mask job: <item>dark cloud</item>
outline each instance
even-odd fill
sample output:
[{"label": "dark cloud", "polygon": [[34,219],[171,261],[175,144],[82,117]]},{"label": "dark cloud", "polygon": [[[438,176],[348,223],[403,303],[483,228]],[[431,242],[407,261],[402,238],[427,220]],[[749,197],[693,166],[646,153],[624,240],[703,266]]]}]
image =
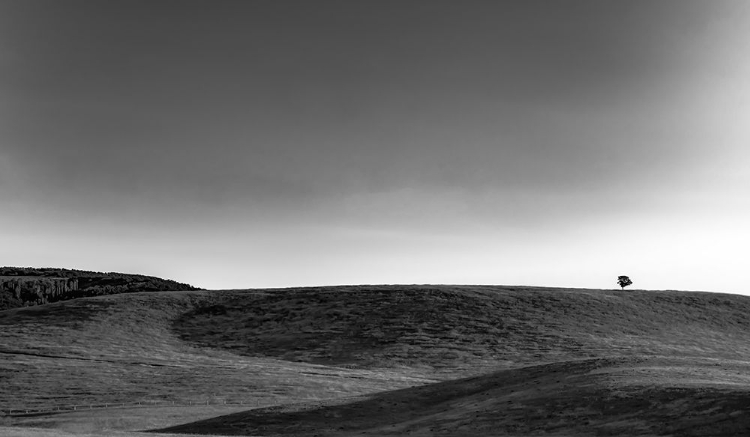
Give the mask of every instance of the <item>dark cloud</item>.
[{"label": "dark cloud", "polygon": [[[681,2],[680,7],[654,2],[475,2],[464,5],[453,2],[225,2],[212,6],[198,2],[31,2],[10,7],[3,48],[12,55],[4,90],[16,107],[10,122],[7,145],[19,164],[66,186],[70,168],[79,168],[75,183],[128,192],[143,184],[153,193],[179,191],[202,198],[239,196],[244,191],[273,195],[306,191],[272,187],[302,185],[321,193],[360,186],[384,189],[413,184],[488,187],[525,184],[552,188],[608,179],[595,169],[598,163],[622,160],[625,153],[607,130],[590,121],[591,112],[604,111],[626,123],[631,109],[621,102],[671,80],[679,83],[680,50],[674,50],[679,38],[702,25],[710,8],[695,2]],[[652,144],[632,145],[626,154],[648,156],[655,166],[666,151]],[[566,120],[553,112],[583,112]]]}]

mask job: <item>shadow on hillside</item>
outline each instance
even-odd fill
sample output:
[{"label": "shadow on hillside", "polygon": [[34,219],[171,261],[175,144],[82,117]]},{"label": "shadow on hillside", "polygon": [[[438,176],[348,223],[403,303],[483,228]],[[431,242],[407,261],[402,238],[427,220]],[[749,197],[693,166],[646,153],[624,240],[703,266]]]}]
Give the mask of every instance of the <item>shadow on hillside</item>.
[{"label": "shadow on hillside", "polygon": [[323,435],[340,436],[364,433],[371,435],[536,435],[540,433],[551,433],[567,435],[647,435],[722,436],[748,435],[750,431],[750,416],[744,413],[750,402],[750,392],[734,388],[701,387],[633,386],[612,384],[610,370],[639,364],[640,359],[591,359],[550,364],[497,372],[492,374],[383,393],[346,403],[308,403],[252,410],[155,431],[195,434],[257,435]]},{"label": "shadow on hillside", "polygon": [[477,286],[343,286],[318,289],[263,290],[229,295],[223,301],[185,313],[173,322],[172,329],[185,342],[200,347],[225,350],[241,356],[279,358],[287,361],[362,368],[419,368],[454,378],[485,373],[493,369],[597,357],[647,355],[697,356],[741,359],[750,353],[750,347],[737,339],[745,336],[750,326],[750,300],[743,297],[694,293],[557,289]]}]

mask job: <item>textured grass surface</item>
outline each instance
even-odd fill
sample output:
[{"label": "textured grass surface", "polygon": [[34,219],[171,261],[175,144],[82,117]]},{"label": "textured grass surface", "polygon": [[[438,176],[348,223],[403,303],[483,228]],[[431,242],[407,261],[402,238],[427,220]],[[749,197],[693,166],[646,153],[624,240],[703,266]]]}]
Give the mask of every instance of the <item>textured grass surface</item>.
[{"label": "textured grass surface", "polygon": [[[8,427],[0,426],[0,435],[4,437],[100,437],[104,436],[111,437],[144,437],[143,433],[139,432],[117,431],[109,430],[104,433],[100,431],[91,433],[87,432],[67,432],[62,430],[27,427]],[[183,437],[185,434],[163,433],[150,433],[149,437]],[[223,437],[216,434],[206,435],[206,437]]]},{"label": "textured grass surface", "polygon": [[[13,423],[18,431],[31,429],[40,432],[45,430],[77,435],[121,435],[115,433],[124,433],[128,436],[135,435],[143,435],[140,430],[166,427],[175,424],[210,418],[243,411],[248,407],[203,406],[194,407],[121,408],[101,410],[88,410],[59,414],[44,414],[13,418]],[[3,433],[0,426],[0,435],[5,437],[8,433]]]},{"label": "textured grass surface", "polygon": [[449,375],[478,373],[490,368],[604,356],[656,355],[742,358],[750,356],[750,345],[740,338],[750,330],[750,299],[733,296],[698,293],[550,289],[514,287],[363,287],[294,289],[226,297],[228,301],[191,311],[177,320],[174,328],[186,342],[206,347],[220,348],[240,355],[256,357],[272,356],[288,360],[366,368],[411,367]]},{"label": "textured grass surface", "polygon": [[[151,400],[181,404],[210,402],[209,406],[100,410],[17,418],[0,418],[0,424],[83,434],[155,430],[234,435],[403,435],[539,435],[740,435],[746,431],[750,366],[750,297],[703,293],[463,286],[359,286],[275,290],[162,292],[103,296],[0,312],[0,409],[38,408]],[[225,401],[272,408],[244,411],[246,407],[220,406]]]},{"label": "textured grass surface", "polygon": [[47,408],[58,406],[81,405],[141,401],[174,401],[178,403],[215,403],[241,401],[253,405],[272,405],[282,402],[345,396],[414,385],[432,381],[405,376],[395,371],[373,371],[336,368],[264,358],[241,357],[226,351],[195,347],[182,341],[172,330],[173,319],[201,305],[211,305],[223,295],[218,292],[185,292],[142,293],[87,298],[1,312],[0,321],[0,409]]},{"label": "textured grass surface", "polygon": [[[173,432],[202,433],[214,432],[238,435],[320,435],[337,436],[360,435],[441,435],[460,436],[539,435],[583,436],[620,435],[736,436],[750,434],[750,417],[747,413],[750,397],[747,375],[721,384],[696,380],[696,361],[636,358],[572,360],[570,361],[501,371],[481,376],[378,394],[356,402],[338,403],[313,403],[283,408],[270,408],[238,413],[166,429]],[[731,366],[731,370],[746,373],[750,368],[744,363],[740,366]],[[730,375],[726,366],[722,377]],[[673,381],[679,373],[683,381]]]}]

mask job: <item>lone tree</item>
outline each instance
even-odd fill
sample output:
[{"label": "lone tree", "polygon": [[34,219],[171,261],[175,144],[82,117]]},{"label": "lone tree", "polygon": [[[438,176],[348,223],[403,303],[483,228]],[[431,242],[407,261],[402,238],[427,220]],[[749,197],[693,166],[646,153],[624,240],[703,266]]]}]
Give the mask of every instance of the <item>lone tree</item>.
[{"label": "lone tree", "polygon": [[617,284],[621,286],[621,288],[624,290],[625,287],[630,285],[633,283],[629,277],[624,275],[622,276],[618,276]]}]

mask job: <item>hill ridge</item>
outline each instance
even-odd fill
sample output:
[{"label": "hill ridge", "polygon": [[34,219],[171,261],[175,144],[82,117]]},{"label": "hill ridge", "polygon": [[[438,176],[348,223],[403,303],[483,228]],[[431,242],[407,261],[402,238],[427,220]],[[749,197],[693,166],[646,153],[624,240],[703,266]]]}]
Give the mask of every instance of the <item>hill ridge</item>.
[{"label": "hill ridge", "polygon": [[164,279],[152,276],[111,272],[100,272],[70,269],[55,268],[9,267],[0,267],[0,310],[25,306],[41,305],[59,301],[83,297],[112,294],[145,291],[188,290],[198,290],[196,287],[168,279]]},{"label": "hill ridge", "polygon": [[[226,417],[218,410],[182,409],[157,420],[150,415],[150,429],[200,433],[231,422],[236,432],[221,428],[225,434],[298,435],[349,435],[361,432],[371,435],[436,435],[441,428],[448,435],[534,435],[542,432],[563,435],[743,435],[748,424],[737,412],[738,405],[750,405],[750,296],[672,291],[633,291],[500,286],[370,285],[211,291],[167,291],[159,293],[131,293],[84,298],[0,312],[0,364],[0,410],[55,407],[56,403],[80,404],[127,403],[138,400],[217,405],[239,401],[259,407],[275,407]],[[60,428],[86,417],[63,414],[16,420],[12,423]],[[436,405],[411,400],[443,395],[445,401]],[[719,434],[711,434],[699,421],[719,426]],[[117,429],[144,429],[123,420]],[[280,426],[292,416],[298,428]],[[375,421],[357,422],[364,414]],[[589,368],[587,363],[604,363],[599,368]],[[214,417],[214,422],[188,423]],[[66,361],[58,356],[87,359]],[[466,391],[479,383],[476,394]]]}]

